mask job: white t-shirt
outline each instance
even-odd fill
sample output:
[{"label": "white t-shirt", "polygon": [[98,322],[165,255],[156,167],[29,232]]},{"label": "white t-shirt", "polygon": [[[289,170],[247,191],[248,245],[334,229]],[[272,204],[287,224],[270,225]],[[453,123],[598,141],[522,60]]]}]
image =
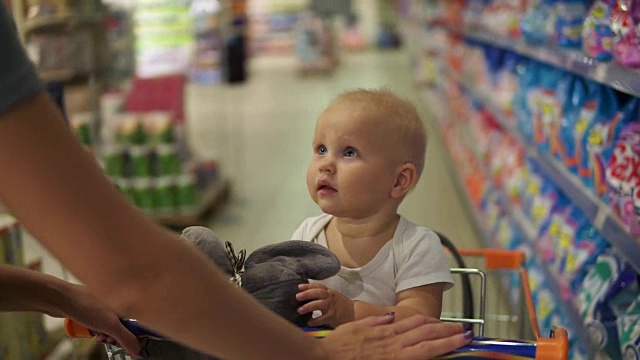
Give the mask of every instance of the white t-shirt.
[{"label": "white t-shirt", "polygon": [[[380,306],[396,306],[396,293],[407,289],[435,283],[447,283],[445,290],[449,289],[454,285],[446,254],[436,233],[426,228],[413,223],[401,216],[392,240],[387,242],[374,257],[371,261],[359,268],[349,268],[342,266],[338,274],[330,278],[318,282],[322,283],[328,287],[339,291],[352,300],[357,300]],[[331,219],[333,215],[324,214],[319,216],[306,219],[293,234],[291,239],[296,240],[312,241],[327,247],[327,243],[324,229]]]}]

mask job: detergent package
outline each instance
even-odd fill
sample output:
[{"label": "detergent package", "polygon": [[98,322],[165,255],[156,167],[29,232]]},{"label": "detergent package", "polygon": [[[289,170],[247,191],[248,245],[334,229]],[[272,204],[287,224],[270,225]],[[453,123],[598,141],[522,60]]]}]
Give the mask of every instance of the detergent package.
[{"label": "detergent package", "polygon": [[580,312],[590,338],[612,359],[622,359],[619,344],[619,336],[617,328],[617,316],[630,306],[638,296],[637,274],[629,265],[625,263],[612,251],[606,251],[600,255],[585,277],[578,298]]},{"label": "detergent package", "polygon": [[558,117],[552,118],[552,122],[549,123],[549,152],[556,158],[561,159],[565,151],[561,135],[560,135],[565,118],[570,117],[572,113],[575,113],[577,108],[584,99],[584,95],[579,92],[585,92],[584,88],[584,84],[580,78],[570,73],[566,72],[557,84],[556,95],[558,102],[561,106],[561,110]]},{"label": "detergent package", "polygon": [[633,197],[640,185],[640,122],[631,122],[621,131],[619,139],[616,142],[609,162],[605,171],[605,175],[607,186],[606,202],[608,203],[614,213],[618,215],[627,228],[635,228],[638,226],[631,226],[638,221],[635,209]]},{"label": "detergent package", "polygon": [[555,0],[530,0],[527,5],[527,10],[522,16],[520,22],[520,31],[523,38],[527,43],[538,45],[545,44],[551,42],[553,37],[555,24],[556,13]]},{"label": "detergent package", "polygon": [[640,67],[640,29],[638,29],[638,21],[640,17],[640,8],[637,0],[617,0],[611,15],[611,28],[614,34],[613,47],[613,57],[616,62],[624,66],[631,67]]},{"label": "detergent package", "polygon": [[593,189],[594,185],[593,182],[592,169],[588,152],[588,134],[591,128],[596,123],[601,119],[611,120],[615,115],[619,108],[618,103],[618,99],[615,90],[607,86],[601,85],[597,85],[596,110],[596,117],[589,116],[582,123],[580,118],[576,128],[576,144],[580,143],[580,155],[577,159],[578,163],[578,172],[581,180],[588,188]]},{"label": "detergent package", "polygon": [[582,39],[582,30],[587,10],[584,0],[559,0],[557,4],[557,15],[555,27],[555,41],[558,46],[566,48],[577,49],[581,49]]},{"label": "detergent package", "polygon": [[562,195],[555,185],[550,182],[538,174],[533,176],[527,185],[527,190],[528,192],[526,202],[523,202],[523,211],[530,221],[538,233],[553,211]]},{"label": "detergent package", "polygon": [[540,74],[540,82],[529,90],[528,106],[531,111],[531,120],[533,123],[533,142],[542,152],[549,152],[549,146],[551,127],[560,122],[563,104],[556,93],[556,89],[561,85],[566,86],[566,73],[557,68],[545,65],[540,65],[541,69]]},{"label": "detergent package", "polygon": [[617,328],[619,335],[620,350],[624,359],[629,360],[640,359],[640,298],[637,298],[623,313],[618,315],[617,324]]},{"label": "detergent package", "polygon": [[557,270],[559,274],[568,284],[573,293],[577,293],[583,281],[587,269],[595,262],[596,258],[608,248],[609,244],[591,223],[580,209],[576,207],[572,207],[568,213],[560,236],[558,237],[559,241],[556,245],[558,261],[557,262]]},{"label": "detergent package", "polygon": [[554,274],[557,274],[557,262],[559,261],[560,257],[557,246],[565,229],[564,229],[567,213],[571,211],[571,206],[569,201],[565,196],[560,196],[548,217],[541,225],[540,236],[536,246],[540,257],[548,266]]},{"label": "detergent package", "polygon": [[615,0],[595,0],[588,12],[583,25],[582,34],[582,49],[587,55],[597,60],[604,61],[611,61],[613,54],[613,42],[614,34],[611,28],[611,16],[613,9]]},{"label": "detergent package", "polygon": [[513,105],[513,112],[518,129],[524,138],[529,143],[533,143],[532,111],[529,105],[529,91],[537,82],[539,78],[539,64],[532,60],[523,60],[522,65],[516,68],[517,80],[518,85],[512,101]]},{"label": "detergent package", "polygon": [[551,141],[555,144],[552,152],[554,156],[567,166],[572,173],[577,173],[577,162],[575,159],[575,143],[573,140],[574,129],[582,109],[585,103],[588,99],[588,85],[582,77],[574,76],[564,104],[563,111],[560,123]]},{"label": "detergent package", "polygon": [[587,149],[591,171],[593,186],[596,194],[602,197],[606,192],[607,188],[606,184],[605,169],[611,158],[615,143],[624,127],[630,122],[638,119],[638,115],[640,99],[632,96],[621,109],[614,114],[613,118],[609,119],[602,117],[597,120],[590,129],[587,138]]}]

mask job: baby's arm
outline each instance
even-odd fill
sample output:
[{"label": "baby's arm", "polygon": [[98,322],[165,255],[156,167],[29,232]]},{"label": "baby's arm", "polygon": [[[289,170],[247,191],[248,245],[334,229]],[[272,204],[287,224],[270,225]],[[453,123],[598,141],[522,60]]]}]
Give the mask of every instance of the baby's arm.
[{"label": "baby's arm", "polygon": [[396,319],[403,319],[413,315],[420,314],[439,319],[441,314],[442,302],[442,296],[446,283],[434,283],[401,291],[397,295],[397,299],[396,306],[386,307],[379,306],[360,301],[354,301],[354,319],[360,319],[375,314],[384,314],[390,312],[395,312]]},{"label": "baby's arm", "polygon": [[353,301],[336,290],[328,288],[324,285],[317,283],[299,285],[299,292],[296,298],[300,301],[310,301],[299,308],[299,314],[309,313],[317,310],[322,312],[322,316],[312,319],[308,325],[313,326],[329,325],[334,327],[351,321],[365,318],[372,315],[383,315],[394,311],[396,319],[403,319],[419,314],[439,319],[442,305],[442,295],[446,283],[435,283],[405,290],[398,293],[396,306],[380,306],[360,301]]}]

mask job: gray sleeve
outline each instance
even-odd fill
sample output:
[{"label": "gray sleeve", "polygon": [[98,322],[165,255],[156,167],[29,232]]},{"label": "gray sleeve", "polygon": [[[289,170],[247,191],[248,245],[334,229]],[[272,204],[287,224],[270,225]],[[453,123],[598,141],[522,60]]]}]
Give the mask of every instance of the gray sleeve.
[{"label": "gray sleeve", "polygon": [[34,95],[43,88],[32,63],[28,58],[21,44],[11,15],[8,11],[4,4],[0,1],[0,114],[4,113],[15,104]]}]

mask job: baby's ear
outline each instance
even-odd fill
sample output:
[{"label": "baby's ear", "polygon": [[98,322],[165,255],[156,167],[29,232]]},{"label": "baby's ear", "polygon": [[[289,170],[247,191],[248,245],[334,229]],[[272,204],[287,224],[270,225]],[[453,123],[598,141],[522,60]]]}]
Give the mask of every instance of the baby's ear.
[{"label": "baby's ear", "polygon": [[340,263],[337,257],[325,247],[308,241],[292,240],[262,247],[252,252],[246,260],[245,265],[246,270],[257,264],[269,262],[279,263],[308,278],[319,280],[325,279],[338,273],[340,269]]},{"label": "baby's ear", "polygon": [[205,254],[226,274],[233,274],[233,269],[227,257],[224,246],[221,240],[217,237],[213,231],[205,227],[199,226],[186,227],[182,232],[181,237],[194,245]]}]

